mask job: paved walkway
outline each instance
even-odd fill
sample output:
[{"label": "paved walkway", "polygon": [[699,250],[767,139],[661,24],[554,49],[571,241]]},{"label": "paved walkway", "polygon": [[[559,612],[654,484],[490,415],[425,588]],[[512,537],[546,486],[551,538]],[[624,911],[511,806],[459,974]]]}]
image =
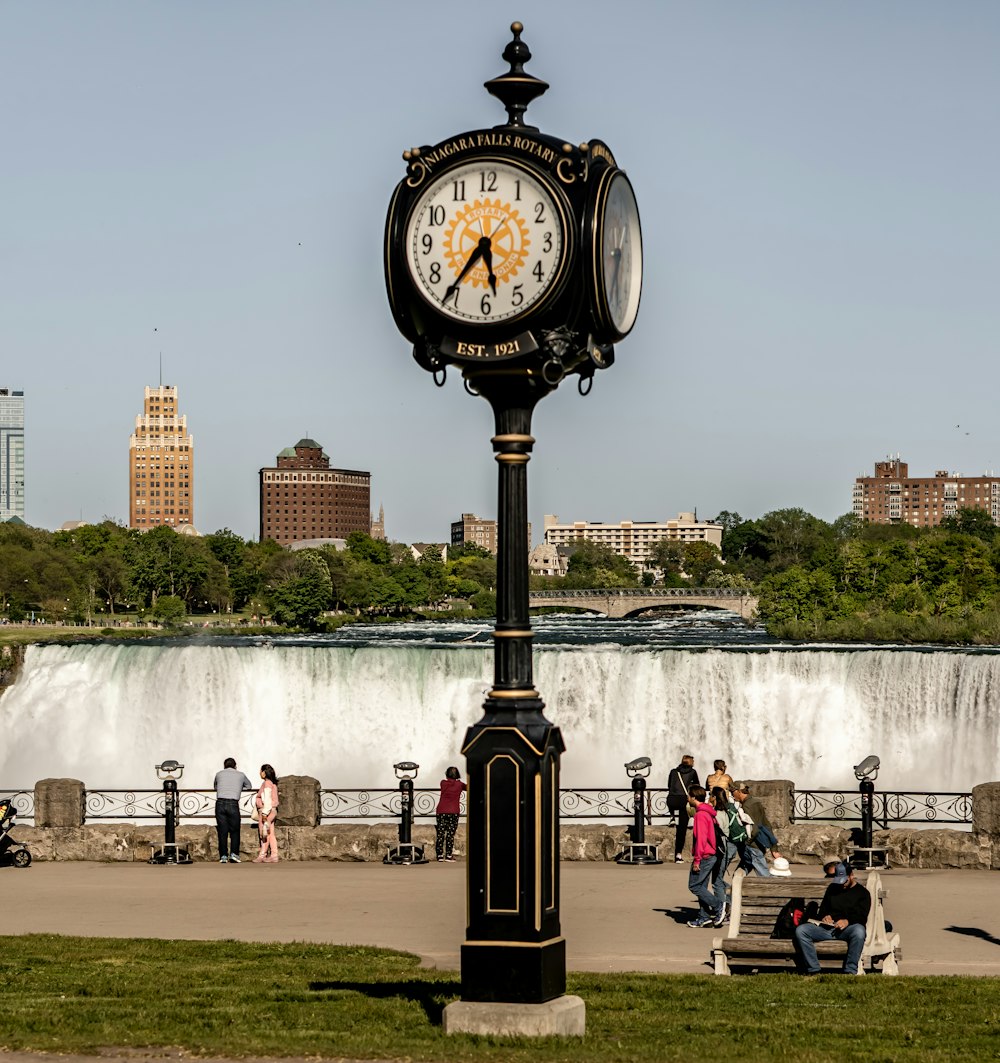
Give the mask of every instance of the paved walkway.
[{"label": "paved walkway", "polygon": [[[46,932],[93,936],[304,941],[393,947],[419,954],[425,964],[456,970],[465,929],[465,864],[459,863],[404,867],[360,863],[198,864],[183,867],[73,862],[33,864],[30,869],[2,869],[5,934]],[[562,864],[562,919],[570,970],[707,973],[713,929],[694,930],[685,926],[693,899],[686,889],[687,866],[677,865],[626,868],[614,864],[573,862]],[[883,873],[887,914],[902,937],[902,973],[1000,975],[1000,909],[995,900],[1000,877],[993,871],[891,870]]]}]

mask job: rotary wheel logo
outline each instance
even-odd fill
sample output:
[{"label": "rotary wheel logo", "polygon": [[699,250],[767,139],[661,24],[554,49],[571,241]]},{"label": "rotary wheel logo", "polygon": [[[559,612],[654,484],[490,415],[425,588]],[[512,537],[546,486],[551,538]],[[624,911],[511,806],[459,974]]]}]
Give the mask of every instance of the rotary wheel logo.
[{"label": "rotary wheel logo", "polygon": [[[516,209],[498,199],[494,200],[485,199],[466,204],[454,218],[444,237],[444,252],[453,271],[458,276],[483,237],[489,238],[493,270],[497,283],[515,276],[524,264],[525,254],[531,242],[527,227]],[[480,259],[463,279],[471,282],[472,286],[488,287],[489,271],[486,264]]]}]

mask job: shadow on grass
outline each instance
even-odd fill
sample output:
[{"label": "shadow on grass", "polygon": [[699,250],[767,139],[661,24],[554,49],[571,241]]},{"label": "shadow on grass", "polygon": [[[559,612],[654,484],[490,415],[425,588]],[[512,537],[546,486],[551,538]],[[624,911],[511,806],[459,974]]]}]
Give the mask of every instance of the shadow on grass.
[{"label": "shadow on grass", "polygon": [[443,1011],[448,998],[459,998],[462,984],[458,981],[429,982],[414,980],[380,982],[336,981],[318,981],[309,983],[309,989],[314,992],[335,991],[352,991],[374,999],[399,998],[419,1004],[432,1025],[441,1026]]},{"label": "shadow on grass", "polygon": [[946,931],[967,936],[978,938],[996,945],[1000,945],[1000,939],[992,934],[980,928],[972,927],[966,927],[950,926],[945,928]]}]

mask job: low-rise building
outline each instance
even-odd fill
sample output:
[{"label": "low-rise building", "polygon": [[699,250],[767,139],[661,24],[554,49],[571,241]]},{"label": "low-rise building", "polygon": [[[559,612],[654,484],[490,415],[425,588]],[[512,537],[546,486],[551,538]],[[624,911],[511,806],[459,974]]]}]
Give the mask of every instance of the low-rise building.
[{"label": "low-rise building", "polygon": [[723,526],[714,521],[699,521],[694,513],[680,513],[676,519],[661,521],[622,521],[617,524],[579,521],[561,525],[556,515],[545,515],[544,542],[555,547],[570,545],[581,540],[599,543],[630,560],[638,571],[647,570],[651,549],[656,542],[667,540],[681,543],[708,542],[721,551]]},{"label": "low-rise building", "polygon": [[[459,547],[468,542],[481,547],[496,557],[498,546],[498,530],[496,520],[479,517],[471,513],[463,513],[458,521],[452,522],[450,534],[451,547]],[[528,550],[531,550],[531,524],[529,521],[526,529]]]},{"label": "low-rise building", "polygon": [[542,543],[535,547],[529,554],[529,572],[534,575],[562,577],[566,575],[571,551],[565,547],[560,548],[547,543]]}]

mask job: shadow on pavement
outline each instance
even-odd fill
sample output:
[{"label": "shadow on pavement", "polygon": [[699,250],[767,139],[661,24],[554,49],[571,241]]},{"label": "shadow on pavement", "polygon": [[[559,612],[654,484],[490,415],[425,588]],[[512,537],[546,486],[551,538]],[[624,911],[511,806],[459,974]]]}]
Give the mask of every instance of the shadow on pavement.
[{"label": "shadow on pavement", "polygon": [[449,1000],[459,998],[461,990],[461,981],[424,982],[411,980],[390,982],[318,981],[309,983],[309,991],[318,992],[345,991],[358,993],[374,999],[400,998],[417,1003],[422,1007],[431,1025],[441,1025],[444,1007]]},{"label": "shadow on pavement", "polygon": [[945,928],[946,931],[967,936],[979,938],[983,940],[996,945],[1000,945],[1000,939],[992,934],[980,928],[968,927],[949,926]]},{"label": "shadow on pavement", "polygon": [[680,925],[686,925],[688,921],[694,919],[698,914],[698,908],[674,908],[670,909],[654,908],[653,911],[658,912],[662,912],[666,917],[671,919],[676,923]]}]

